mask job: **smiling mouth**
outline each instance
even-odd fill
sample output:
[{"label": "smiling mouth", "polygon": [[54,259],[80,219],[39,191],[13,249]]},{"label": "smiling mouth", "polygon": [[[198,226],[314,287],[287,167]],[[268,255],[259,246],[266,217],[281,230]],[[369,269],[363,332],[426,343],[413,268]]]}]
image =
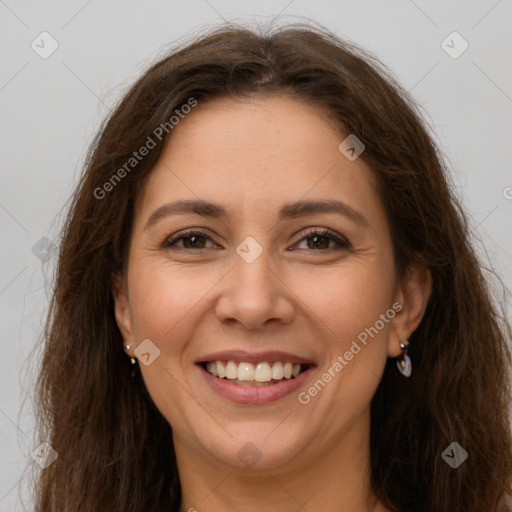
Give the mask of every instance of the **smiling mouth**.
[{"label": "smiling mouth", "polygon": [[247,362],[225,361],[209,361],[200,364],[204,370],[218,379],[229,381],[230,383],[242,386],[267,386],[274,385],[287,380],[292,380],[308,369],[309,364],[294,364],[290,362],[284,362],[280,361],[270,362],[263,361],[259,363],[255,364]]}]

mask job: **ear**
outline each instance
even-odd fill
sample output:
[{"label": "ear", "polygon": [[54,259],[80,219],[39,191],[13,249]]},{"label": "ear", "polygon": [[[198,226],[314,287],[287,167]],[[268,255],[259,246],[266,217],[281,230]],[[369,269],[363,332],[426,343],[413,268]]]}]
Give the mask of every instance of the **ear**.
[{"label": "ear", "polygon": [[127,290],[127,286],[122,276],[117,275],[112,278],[114,300],[115,304],[115,314],[116,322],[123,338],[124,345],[133,345],[132,341],[132,318],[128,295]]},{"label": "ear", "polygon": [[432,292],[432,279],[430,270],[422,265],[416,264],[409,267],[397,288],[395,295],[395,302],[401,304],[402,308],[395,316],[391,322],[390,334],[388,344],[388,357],[397,357],[401,355],[402,351],[400,347],[400,342],[408,339],[418,326],[423,318],[426,309]]}]

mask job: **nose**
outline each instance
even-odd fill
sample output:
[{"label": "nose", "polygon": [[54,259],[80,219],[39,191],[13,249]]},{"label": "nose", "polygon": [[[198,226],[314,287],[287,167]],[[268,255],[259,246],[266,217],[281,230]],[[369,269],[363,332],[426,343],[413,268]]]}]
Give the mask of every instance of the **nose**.
[{"label": "nose", "polygon": [[275,269],[270,266],[271,262],[266,249],[262,254],[255,260],[249,263],[237,255],[234,259],[234,267],[222,281],[221,294],[216,306],[216,314],[218,319],[224,323],[239,324],[248,330],[257,330],[271,324],[289,324],[294,317],[293,294],[283,278]]}]

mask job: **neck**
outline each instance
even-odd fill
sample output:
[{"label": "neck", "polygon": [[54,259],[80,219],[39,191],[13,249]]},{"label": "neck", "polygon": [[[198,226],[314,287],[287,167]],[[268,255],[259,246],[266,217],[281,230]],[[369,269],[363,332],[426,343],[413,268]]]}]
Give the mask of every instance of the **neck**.
[{"label": "neck", "polygon": [[[387,512],[386,508],[376,500],[371,491],[369,460],[369,418],[365,417],[360,420],[366,423],[366,428],[361,428],[361,424],[357,424],[338,442],[322,443],[326,448],[322,453],[315,446],[310,457],[297,462],[297,457],[282,467],[263,469],[242,469],[222,464],[217,460],[212,460],[175,437],[175,446],[181,483],[182,497],[180,512],[238,512],[242,510],[246,512],[281,512],[285,510],[291,512],[379,512]],[[300,457],[311,448],[306,446]]]}]

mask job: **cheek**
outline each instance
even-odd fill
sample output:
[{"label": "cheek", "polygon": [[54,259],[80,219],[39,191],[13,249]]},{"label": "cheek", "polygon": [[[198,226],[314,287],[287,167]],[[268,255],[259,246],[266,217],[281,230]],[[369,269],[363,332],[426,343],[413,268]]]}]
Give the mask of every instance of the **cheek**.
[{"label": "cheek", "polygon": [[151,340],[160,350],[159,356],[148,366],[138,363],[146,387],[155,404],[170,424],[177,428],[190,429],[190,425],[184,423],[183,412],[193,410],[194,405],[189,399],[193,392],[187,383],[186,367],[181,363],[188,345],[193,338],[203,303],[200,299],[213,284],[209,286],[192,268],[179,270],[165,263],[155,264],[154,260],[141,258],[133,267],[129,273],[130,283],[130,299],[132,307],[134,333],[138,343],[145,339]]},{"label": "cheek", "polygon": [[183,267],[177,268],[167,264],[157,264],[142,261],[133,271],[130,289],[130,296],[134,321],[134,329],[138,337],[146,337],[163,342],[170,337],[176,339],[183,335],[184,331],[193,327],[195,322],[190,320],[201,310],[201,305],[207,297],[207,292],[213,288],[216,281],[211,273],[199,272],[191,267],[187,268]]},{"label": "cheek", "polygon": [[338,266],[330,269],[322,269],[300,273],[290,274],[288,280],[290,287],[305,306],[305,314],[313,314],[317,322],[332,342],[335,336],[341,348],[357,336],[360,332],[374,324],[391,306],[393,288],[392,283],[393,271],[388,268],[386,272],[378,262],[366,260]]},{"label": "cheek", "polygon": [[[284,284],[281,293],[285,294],[294,305],[297,316],[311,316],[310,320],[317,323],[319,334],[331,341],[336,340],[344,345],[366,328],[372,326],[390,306],[393,271],[385,267],[384,257],[361,257],[327,268],[320,266],[307,266],[303,268],[291,266],[281,267],[279,275]],[[177,267],[170,264],[141,259],[130,274],[130,293],[134,323],[134,332],[138,340],[149,338],[167,345],[170,336],[173,340],[173,347],[180,345],[179,338],[186,344],[186,338],[193,335],[193,330],[202,316],[210,309],[215,309],[215,301],[219,299],[214,289],[226,272],[224,268],[213,268],[209,264],[208,269],[195,265]]]}]

